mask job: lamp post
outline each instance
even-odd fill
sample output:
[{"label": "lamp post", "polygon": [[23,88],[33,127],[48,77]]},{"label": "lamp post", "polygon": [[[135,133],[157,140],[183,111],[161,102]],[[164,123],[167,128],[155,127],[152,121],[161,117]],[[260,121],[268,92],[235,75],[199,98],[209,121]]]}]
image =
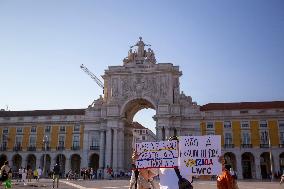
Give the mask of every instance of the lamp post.
[{"label": "lamp post", "polygon": [[269,145],[269,149],[270,163],[271,178],[271,181],[275,180],[274,179],[274,171],[273,160],[272,149],[270,137],[268,132],[268,139]]},{"label": "lamp post", "polygon": [[46,153],[47,149],[48,137],[46,134],[43,139],[44,147],[44,157],[43,162],[44,160],[43,165],[43,175],[46,176]]}]

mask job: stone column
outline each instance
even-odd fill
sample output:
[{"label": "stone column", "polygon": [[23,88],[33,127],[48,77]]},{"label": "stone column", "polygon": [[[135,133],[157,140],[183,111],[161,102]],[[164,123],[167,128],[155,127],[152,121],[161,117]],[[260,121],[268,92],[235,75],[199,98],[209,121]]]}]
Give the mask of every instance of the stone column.
[{"label": "stone column", "polygon": [[255,176],[256,178],[254,179],[262,179],[261,172],[260,161],[260,157],[259,159],[260,155],[259,153],[253,153],[255,166]]},{"label": "stone column", "polygon": [[168,127],[166,127],[165,130],[165,139],[167,140],[170,136],[170,131]]},{"label": "stone column", "polygon": [[163,140],[162,139],[162,128],[157,126],[156,125],[156,130],[157,134],[156,132],[157,141]]},{"label": "stone column", "polygon": [[105,151],[105,132],[106,131],[102,130],[100,132],[100,149],[99,164],[99,169],[103,169],[102,170],[104,169],[104,165],[105,153],[104,155]]},{"label": "stone column", "polygon": [[119,129],[119,134],[118,132],[119,140],[119,149],[118,147],[119,152],[118,155],[119,153],[118,162],[118,169],[119,167],[120,171],[123,171],[124,169],[124,129],[120,128],[122,129]]},{"label": "stone column", "polygon": [[278,151],[274,151],[272,152],[273,156],[274,170],[274,172],[278,173],[278,171],[280,171],[279,157],[279,153],[276,152]]},{"label": "stone column", "polygon": [[235,171],[237,171],[237,175],[238,179],[243,179],[243,175],[242,174],[243,170],[242,169],[242,165],[241,152],[239,151],[237,151],[236,155],[235,153],[236,157],[236,166],[237,170]]},{"label": "stone column", "polygon": [[[65,162],[65,173],[68,173],[68,171],[70,171],[71,168],[70,165],[72,163],[70,162],[70,157],[66,158],[66,162]],[[67,157],[67,156],[66,156]]]},{"label": "stone column", "polygon": [[105,168],[109,167],[113,166],[111,164],[112,146],[112,133],[111,128],[107,128],[106,135],[106,143],[105,158],[105,167],[104,175],[107,175],[106,172],[107,169]]},{"label": "stone column", "polygon": [[113,128],[113,136],[114,134],[113,139],[113,168],[114,172],[117,172],[118,166],[118,142],[119,144],[118,140],[118,136],[117,138],[118,132],[117,128]]}]

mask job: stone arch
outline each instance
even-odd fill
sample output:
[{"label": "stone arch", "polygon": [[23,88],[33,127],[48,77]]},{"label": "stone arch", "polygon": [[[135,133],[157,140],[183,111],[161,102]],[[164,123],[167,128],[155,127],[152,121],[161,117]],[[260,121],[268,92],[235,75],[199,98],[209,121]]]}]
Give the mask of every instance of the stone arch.
[{"label": "stone arch", "polygon": [[260,167],[262,179],[268,179],[269,177],[270,172],[271,174],[271,168],[270,153],[268,152],[263,152],[260,156]]},{"label": "stone arch", "polygon": [[71,164],[71,170],[75,171],[78,175],[80,172],[81,160],[81,156],[78,154],[72,154],[70,158]]},{"label": "stone arch", "polygon": [[47,175],[50,173],[52,168],[51,167],[51,156],[48,154],[43,154],[41,157],[41,161],[40,159],[41,165],[43,172],[42,174],[46,176]]},{"label": "stone arch", "polygon": [[229,169],[232,168],[233,170],[238,172],[237,168],[236,164],[237,165],[236,161],[236,157],[234,153],[232,152],[227,152],[224,154],[224,158],[226,162],[225,166]]},{"label": "stone arch", "polygon": [[65,170],[66,158],[64,154],[59,154],[55,157],[55,161],[60,167],[60,174],[64,176],[65,174]]},{"label": "stone arch", "polygon": [[15,171],[20,170],[18,169],[22,167],[22,156],[19,154],[15,154],[12,158],[12,167],[13,171]]},{"label": "stone arch", "polygon": [[142,97],[144,98],[132,98],[125,102],[121,107],[120,115],[125,118],[129,121],[132,121],[135,114],[140,110],[146,108],[151,108],[155,110],[157,109],[155,105],[152,100],[146,97]]},{"label": "stone arch", "polygon": [[99,167],[99,155],[95,153],[94,153],[90,155],[89,162],[89,167],[95,169],[93,170],[97,170]]},{"label": "stone arch", "polygon": [[7,156],[5,154],[1,154],[0,157],[0,164],[1,168],[3,164],[4,166],[4,162],[8,160]]},{"label": "stone arch", "polygon": [[255,159],[253,154],[249,152],[244,152],[246,153],[243,153],[241,157],[242,165],[242,174],[244,179],[251,179],[255,177],[255,175],[253,175],[253,172],[255,172]]},{"label": "stone arch", "polygon": [[27,158],[26,159],[27,164],[26,162],[26,168],[29,169],[30,169],[34,170],[36,167],[36,156],[33,154],[28,154]]}]

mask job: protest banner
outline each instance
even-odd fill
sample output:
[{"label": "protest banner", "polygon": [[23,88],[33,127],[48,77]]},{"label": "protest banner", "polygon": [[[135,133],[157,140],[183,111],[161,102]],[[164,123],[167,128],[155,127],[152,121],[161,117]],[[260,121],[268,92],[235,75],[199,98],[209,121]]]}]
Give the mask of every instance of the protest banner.
[{"label": "protest banner", "polygon": [[161,141],[159,142],[148,142],[136,143],[135,147],[136,151],[139,156],[138,161],[137,159],[136,164],[137,168],[170,168],[174,167],[178,165],[178,154],[177,145],[178,145],[177,141]]},{"label": "protest banner", "polygon": [[222,169],[221,165],[218,161],[218,159],[221,155],[221,135],[206,135],[204,136],[184,136],[179,138],[179,155],[180,153],[179,162],[180,169],[184,174],[197,175],[215,175],[220,174]]}]

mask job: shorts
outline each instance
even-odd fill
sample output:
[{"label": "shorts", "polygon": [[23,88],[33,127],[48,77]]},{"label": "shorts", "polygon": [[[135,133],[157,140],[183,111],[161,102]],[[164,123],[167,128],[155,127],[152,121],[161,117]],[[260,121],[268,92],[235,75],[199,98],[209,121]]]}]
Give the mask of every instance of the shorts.
[{"label": "shorts", "polygon": [[53,180],[59,180],[59,175],[53,175]]}]

